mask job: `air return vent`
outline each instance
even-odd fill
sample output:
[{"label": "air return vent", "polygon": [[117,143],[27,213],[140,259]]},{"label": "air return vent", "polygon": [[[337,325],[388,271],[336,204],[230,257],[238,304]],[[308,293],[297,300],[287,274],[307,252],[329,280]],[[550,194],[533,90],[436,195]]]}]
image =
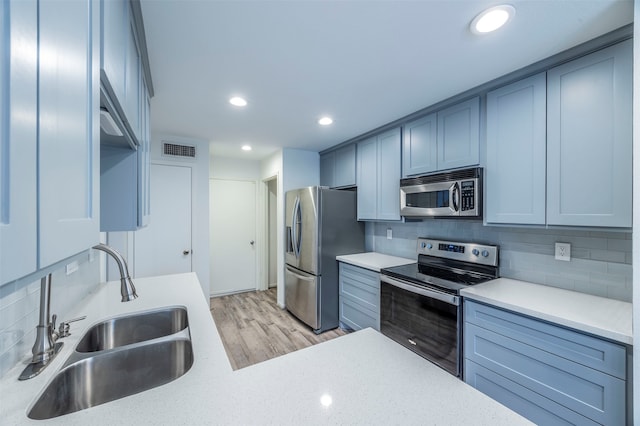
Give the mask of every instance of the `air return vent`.
[{"label": "air return vent", "polygon": [[195,146],[183,145],[164,142],[163,145],[163,155],[170,156],[179,157],[196,158],[196,153]]}]

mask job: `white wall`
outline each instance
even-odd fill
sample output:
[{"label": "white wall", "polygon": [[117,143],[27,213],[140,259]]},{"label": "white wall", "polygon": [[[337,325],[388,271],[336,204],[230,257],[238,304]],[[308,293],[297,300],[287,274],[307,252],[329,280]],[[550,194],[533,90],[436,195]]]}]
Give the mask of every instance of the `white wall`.
[{"label": "white wall", "polygon": [[[632,251],[633,255],[633,330],[640,330],[640,286],[640,275],[636,272],[640,270],[640,234],[637,230],[640,223],[640,39],[637,35],[640,29],[640,1],[636,0],[634,6],[634,42],[634,60],[633,127],[633,222],[634,226]],[[633,348],[633,390],[634,424],[640,424],[640,343],[634,334],[635,344]]]},{"label": "white wall", "polygon": [[319,159],[319,153],[310,151],[290,149],[284,149],[282,158],[283,162],[283,186],[284,192],[289,190],[311,186],[319,185],[320,180]]}]

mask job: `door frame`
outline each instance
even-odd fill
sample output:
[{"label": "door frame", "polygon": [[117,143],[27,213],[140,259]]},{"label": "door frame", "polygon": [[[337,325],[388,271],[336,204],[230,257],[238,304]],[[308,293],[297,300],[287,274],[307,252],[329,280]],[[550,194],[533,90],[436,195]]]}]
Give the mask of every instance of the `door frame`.
[{"label": "door frame", "polygon": [[[269,219],[269,183],[275,180],[277,192],[276,197],[276,215],[279,215],[279,206],[281,198],[279,183],[280,183],[280,171],[268,177],[262,179],[261,184],[262,188],[260,192],[261,198],[259,213],[261,220],[259,220],[259,233],[260,238],[258,246],[261,254],[258,261],[259,267],[258,287],[257,290],[267,290],[269,287]],[[281,237],[278,232],[278,221],[276,217],[276,234],[277,238],[276,249],[276,269],[279,268],[278,252],[281,248]],[[277,275],[277,287],[281,286],[279,269]]]}]

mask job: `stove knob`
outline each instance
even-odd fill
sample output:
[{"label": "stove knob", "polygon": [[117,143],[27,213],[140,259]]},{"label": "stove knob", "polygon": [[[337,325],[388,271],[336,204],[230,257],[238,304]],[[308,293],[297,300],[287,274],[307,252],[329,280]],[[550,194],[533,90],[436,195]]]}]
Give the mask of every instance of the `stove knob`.
[{"label": "stove knob", "polygon": [[424,242],[423,241],[420,245],[422,249],[423,247],[423,250],[426,246],[426,243]]},{"label": "stove knob", "polygon": [[482,252],[482,256],[484,257],[488,257],[489,256],[489,252],[487,250],[483,250]]},{"label": "stove knob", "polygon": [[426,248],[430,250],[433,247],[431,243],[428,243],[426,246]]},{"label": "stove knob", "polygon": [[474,256],[478,256],[480,253],[478,249],[474,249],[473,248],[472,253]]}]

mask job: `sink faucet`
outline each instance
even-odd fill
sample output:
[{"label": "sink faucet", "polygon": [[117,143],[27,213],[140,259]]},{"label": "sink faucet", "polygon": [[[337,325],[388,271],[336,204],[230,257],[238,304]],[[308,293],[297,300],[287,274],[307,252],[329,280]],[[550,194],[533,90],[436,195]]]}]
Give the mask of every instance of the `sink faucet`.
[{"label": "sink faucet", "polygon": [[41,279],[39,323],[36,329],[36,340],[32,349],[33,356],[31,361],[20,375],[19,380],[25,380],[36,376],[53,360],[63,346],[62,342],[55,343],[55,339],[54,334],[55,324],[50,321],[50,302],[51,280],[51,273]]},{"label": "sink faucet", "polygon": [[108,245],[102,244],[98,244],[92,248],[103,251],[110,255],[114,259],[118,266],[120,274],[122,302],[130,301],[138,297],[135,287],[129,273],[127,263],[123,256],[117,251]]}]

